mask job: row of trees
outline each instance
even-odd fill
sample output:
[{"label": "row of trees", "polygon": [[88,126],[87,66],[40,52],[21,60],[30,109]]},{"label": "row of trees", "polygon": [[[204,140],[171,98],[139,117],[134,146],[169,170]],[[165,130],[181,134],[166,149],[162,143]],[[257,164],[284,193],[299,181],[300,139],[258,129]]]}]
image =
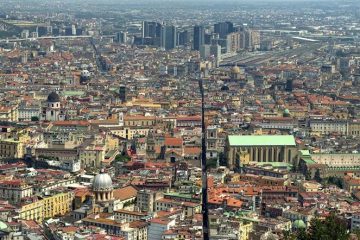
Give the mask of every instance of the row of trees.
[{"label": "row of trees", "polygon": [[360,231],[355,231],[351,233],[348,229],[348,224],[346,220],[335,215],[335,213],[333,213],[324,219],[315,218],[311,220],[310,226],[306,229],[299,229],[292,233],[288,232],[284,232],[284,239],[289,240],[343,240],[356,239],[360,239]]}]

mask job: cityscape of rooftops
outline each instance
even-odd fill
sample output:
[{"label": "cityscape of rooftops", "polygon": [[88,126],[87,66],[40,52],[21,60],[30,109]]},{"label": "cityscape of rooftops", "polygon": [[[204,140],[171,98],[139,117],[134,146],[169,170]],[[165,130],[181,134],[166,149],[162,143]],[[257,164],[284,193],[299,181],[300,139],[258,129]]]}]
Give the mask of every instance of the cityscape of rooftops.
[{"label": "cityscape of rooftops", "polygon": [[298,240],[360,240],[360,0],[60,0],[0,0],[0,240]]}]

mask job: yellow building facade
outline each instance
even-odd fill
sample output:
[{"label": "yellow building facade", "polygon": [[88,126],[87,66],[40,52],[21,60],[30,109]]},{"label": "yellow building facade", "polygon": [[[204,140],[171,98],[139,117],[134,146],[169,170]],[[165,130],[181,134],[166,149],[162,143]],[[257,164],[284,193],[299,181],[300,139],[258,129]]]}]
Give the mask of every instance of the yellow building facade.
[{"label": "yellow building facade", "polygon": [[45,197],[41,199],[27,203],[26,203],[19,208],[19,218],[27,220],[33,220],[40,223],[45,219],[54,217],[55,216],[64,215],[71,211],[72,202],[74,197],[73,192],[60,192]]},{"label": "yellow building facade", "polygon": [[11,139],[0,139],[0,158],[22,158],[24,155],[24,147],[23,143],[17,140]]},{"label": "yellow building facade", "polygon": [[71,211],[71,207],[72,203],[74,197],[72,192],[59,192],[59,193],[46,197],[42,200],[43,202],[43,213],[44,219],[49,218],[51,218],[58,215],[64,215],[69,212]]},{"label": "yellow building facade", "polygon": [[18,120],[18,111],[17,106],[9,106],[11,107],[4,106],[0,106],[0,120],[2,121],[6,121],[17,122]]},{"label": "yellow building facade", "polygon": [[38,200],[28,203],[26,203],[19,208],[19,218],[22,219],[29,220],[33,220],[39,223],[43,221],[44,217],[44,204],[42,200]]},{"label": "yellow building facade", "polygon": [[124,126],[129,127],[136,127],[134,126],[141,127],[150,127],[155,125],[156,123],[156,117],[154,116],[145,116],[137,115],[131,116],[125,116],[124,119]]},{"label": "yellow building facade", "polygon": [[113,128],[110,130],[112,134],[113,134],[122,138],[123,138],[131,140],[132,139],[136,136],[147,136],[149,131],[150,131],[150,128],[136,128],[124,127],[121,127],[117,128]]},{"label": "yellow building facade", "polygon": [[98,168],[101,167],[101,163],[105,158],[106,151],[104,146],[90,146],[85,149],[81,150],[79,156],[82,168],[94,167]]},{"label": "yellow building facade", "polygon": [[239,235],[238,239],[241,240],[249,240],[250,238],[250,234],[253,230],[253,224],[254,223],[250,222],[241,221],[239,225]]}]

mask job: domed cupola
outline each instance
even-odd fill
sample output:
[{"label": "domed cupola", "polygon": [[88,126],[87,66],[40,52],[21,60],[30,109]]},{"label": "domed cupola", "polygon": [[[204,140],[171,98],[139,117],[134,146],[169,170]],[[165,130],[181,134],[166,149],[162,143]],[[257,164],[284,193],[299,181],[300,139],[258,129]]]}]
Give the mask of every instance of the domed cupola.
[{"label": "domed cupola", "polygon": [[95,195],[97,201],[108,201],[112,199],[113,197],[113,185],[112,180],[109,174],[105,173],[102,169],[101,173],[97,174],[94,179],[93,182],[92,188]]},{"label": "domed cupola", "polygon": [[48,95],[47,102],[53,103],[58,102],[60,102],[60,98],[58,94],[56,92],[52,92]]}]

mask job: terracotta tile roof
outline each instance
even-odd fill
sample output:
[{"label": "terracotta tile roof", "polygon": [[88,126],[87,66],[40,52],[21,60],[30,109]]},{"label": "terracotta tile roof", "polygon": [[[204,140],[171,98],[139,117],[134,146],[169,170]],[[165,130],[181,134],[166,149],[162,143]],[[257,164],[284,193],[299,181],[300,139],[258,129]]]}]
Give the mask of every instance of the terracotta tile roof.
[{"label": "terracotta tile roof", "polygon": [[180,138],[179,138],[167,137],[169,138],[165,138],[165,140],[164,145],[167,146],[182,146],[183,142],[184,141]]},{"label": "terracotta tile roof", "polygon": [[183,211],[182,210],[179,206],[179,208],[172,208],[171,210],[167,211],[157,211],[156,213],[156,217],[162,218],[164,217],[168,217],[174,215],[179,214]]},{"label": "terracotta tile roof", "polygon": [[125,117],[124,115],[124,120],[127,121],[142,120],[154,120],[157,118],[154,116],[150,116],[134,115],[126,115]]},{"label": "terracotta tile roof", "polygon": [[86,189],[82,188],[80,189],[76,189],[75,192],[75,197],[80,197],[85,196],[89,194],[90,194],[90,190],[85,188]]},{"label": "terracotta tile roof", "polygon": [[184,154],[189,155],[199,155],[201,152],[201,148],[199,147],[185,147],[184,150]]},{"label": "terracotta tile roof", "polygon": [[124,200],[132,198],[137,196],[137,194],[138,190],[132,186],[126,186],[126,187],[114,190],[113,193],[115,199]]},{"label": "terracotta tile roof", "polygon": [[69,227],[65,227],[61,228],[62,231],[68,233],[73,232],[77,232],[75,231],[79,230],[79,228],[74,226],[67,226]]},{"label": "terracotta tile roof", "polygon": [[201,117],[199,116],[186,116],[182,117],[177,117],[177,121],[201,121]]},{"label": "terracotta tile roof", "polygon": [[165,225],[169,224],[172,220],[167,218],[154,218],[150,220],[151,223],[155,223],[158,224]]},{"label": "terracotta tile roof", "polygon": [[134,215],[139,216],[145,216],[148,214],[144,212],[139,212],[126,210],[124,209],[119,209],[121,210],[116,210],[113,212],[120,214]]},{"label": "terracotta tile roof", "polygon": [[112,236],[105,234],[90,234],[92,235],[85,238],[88,240],[123,240],[126,238],[122,237],[114,236],[110,235]]},{"label": "terracotta tile roof", "polygon": [[138,220],[140,221],[134,221],[129,223],[129,227],[134,228],[143,228],[148,226],[149,224],[149,223],[144,221]]},{"label": "terracotta tile roof", "polygon": [[37,229],[41,228],[38,223],[37,223],[33,220],[20,220],[23,226],[27,227],[31,229]]},{"label": "terracotta tile roof", "polygon": [[54,124],[52,125],[59,126],[90,126],[90,123],[87,121],[57,121],[52,123]]}]

